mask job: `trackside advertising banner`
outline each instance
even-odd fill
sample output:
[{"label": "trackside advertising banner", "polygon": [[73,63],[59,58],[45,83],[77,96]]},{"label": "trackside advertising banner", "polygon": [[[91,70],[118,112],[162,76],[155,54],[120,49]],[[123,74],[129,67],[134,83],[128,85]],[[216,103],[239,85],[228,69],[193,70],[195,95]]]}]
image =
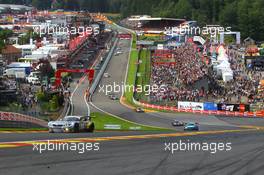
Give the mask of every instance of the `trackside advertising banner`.
[{"label": "trackside advertising banner", "polygon": [[204,110],[213,111],[217,111],[218,110],[217,105],[216,103],[210,102],[205,102],[204,105]]},{"label": "trackside advertising banner", "polygon": [[250,106],[245,104],[217,104],[217,107],[219,111],[229,111],[234,112],[232,111],[237,112],[249,112],[250,110]]},{"label": "trackside advertising banner", "polygon": [[204,106],[203,103],[195,102],[189,102],[183,101],[179,101],[178,104],[178,109],[194,110],[204,110]]}]

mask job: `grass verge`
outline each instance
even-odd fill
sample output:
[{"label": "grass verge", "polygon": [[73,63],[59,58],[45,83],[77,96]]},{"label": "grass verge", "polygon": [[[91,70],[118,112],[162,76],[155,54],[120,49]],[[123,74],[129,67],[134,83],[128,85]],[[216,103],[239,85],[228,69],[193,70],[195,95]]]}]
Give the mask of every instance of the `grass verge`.
[{"label": "grass verge", "polygon": [[[133,131],[137,130],[142,131],[170,131],[169,129],[163,128],[153,127],[142,125],[118,118],[114,116],[97,112],[91,114],[92,120],[95,124],[96,130],[112,130],[110,129],[105,129],[105,125],[120,125],[120,129],[118,129],[116,130],[128,131]],[[115,129],[111,129],[114,130],[115,130]]]},{"label": "grass verge", "polygon": [[150,57],[150,51],[144,49],[140,51],[139,55],[139,59],[140,65],[139,63],[137,74],[139,74],[140,75],[136,77],[136,83],[137,87],[143,87],[142,92],[139,92],[135,94],[135,99],[140,99],[146,102],[147,98],[146,94],[148,94],[150,90],[149,88],[148,90],[150,83],[150,76],[151,70]]},{"label": "grass verge", "polygon": [[[139,54],[136,47],[136,35],[134,34],[132,34],[132,46],[129,61],[128,73],[127,76],[126,83],[129,87],[134,86],[136,81],[137,67],[138,60]],[[125,97],[126,102],[133,105],[133,91],[127,90],[124,95]]]}]

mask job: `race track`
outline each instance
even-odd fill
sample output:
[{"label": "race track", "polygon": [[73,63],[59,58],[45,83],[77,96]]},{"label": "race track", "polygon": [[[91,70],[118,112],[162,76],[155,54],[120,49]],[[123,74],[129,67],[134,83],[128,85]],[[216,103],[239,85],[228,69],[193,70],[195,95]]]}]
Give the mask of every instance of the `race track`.
[{"label": "race track", "polygon": [[[51,134],[46,132],[32,133],[0,133],[0,174],[13,175],[80,174],[117,175],[192,175],[221,175],[225,174],[240,175],[248,174],[253,175],[257,174],[262,175],[264,168],[264,131],[263,133],[264,120],[255,118],[224,117],[216,116],[197,115],[185,113],[167,113],[155,112],[137,113],[132,109],[121,104],[119,100],[110,100],[108,96],[102,92],[98,88],[92,99],[89,108],[92,112],[106,112],[128,120],[142,124],[173,129],[174,130],[163,133],[155,132],[117,132],[76,133],[72,134],[55,133]],[[33,149],[33,145],[13,147],[14,144],[24,141],[24,143],[41,142],[41,140],[56,140],[59,139],[66,139],[68,143],[81,143],[84,141],[93,143],[97,141],[100,145],[100,151],[91,151],[80,154],[75,151],[46,151],[41,154]],[[124,83],[127,67],[130,44],[130,40],[120,40],[119,46],[124,53],[113,57],[108,66],[106,71],[111,76],[108,78],[102,78],[100,84],[105,86],[114,82],[120,84]],[[219,151],[214,154],[209,151],[177,151],[173,153],[165,150],[165,143],[179,143],[180,141],[189,143],[231,143],[232,147],[231,151]],[[84,93],[87,88],[86,80],[78,86],[73,97],[74,109],[73,115],[85,115],[89,112],[84,99]],[[172,127],[171,122],[175,119],[186,122],[199,122],[201,132],[184,132],[182,127]],[[118,92],[118,97],[121,98],[122,92]]]},{"label": "race track", "polygon": [[[247,174],[254,175],[263,174],[264,162],[263,146],[264,140],[264,136],[263,132],[246,132],[242,133],[233,133],[218,135],[208,135],[184,137],[172,137],[153,139],[119,140],[100,142],[100,151],[94,151],[81,154],[74,152],[45,152],[41,154],[37,152],[32,151],[32,147],[25,147],[9,149],[0,149],[0,174],[13,175],[21,174],[31,175],[62,174],[86,174],[117,175],[172,175],[178,174],[187,175],[210,175],[225,174],[242,175]],[[185,142],[228,142],[232,142],[232,150],[227,152],[218,152],[214,154],[207,151],[178,151],[173,154],[169,151],[165,151],[164,143],[167,142],[175,143],[180,141]]]}]

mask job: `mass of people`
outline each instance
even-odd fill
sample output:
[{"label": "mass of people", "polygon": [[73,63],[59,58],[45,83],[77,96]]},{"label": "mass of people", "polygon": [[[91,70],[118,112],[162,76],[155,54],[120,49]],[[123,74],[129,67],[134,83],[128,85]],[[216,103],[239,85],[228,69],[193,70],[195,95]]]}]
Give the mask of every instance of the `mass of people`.
[{"label": "mass of people", "polygon": [[176,48],[173,53],[173,58],[177,64],[166,63],[162,64],[152,64],[152,70],[151,83],[159,86],[166,86],[165,93],[163,89],[159,92],[152,92],[151,99],[155,101],[161,101],[166,99],[169,100],[181,100],[196,101],[200,101],[200,98],[204,96],[205,94],[203,89],[198,89],[191,87],[194,83],[204,78],[208,74],[208,70],[206,66],[201,59],[196,53],[195,49],[190,45],[185,45]]},{"label": "mass of people", "polygon": [[[155,84],[159,86],[167,87],[157,92],[152,92],[150,99],[152,102],[185,101],[194,101],[198,102],[212,100],[217,102],[230,103],[239,103],[244,102],[248,103],[262,101],[263,103],[263,92],[259,94],[258,88],[260,80],[264,77],[264,72],[249,71],[245,68],[241,54],[235,50],[228,50],[227,54],[229,63],[233,73],[233,79],[227,82],[222,82],[216,72],[212,70],[212,65],[205,63],[201,57],[201,54],[194,48],[192,44],[185,44],[178,47],[173,50],[173,58],[175,64],[168,63],[156,64],[155,58],[152,58],[152,63],[151,85]],[[201,84],[200,86],[196,86],[197,84]]]}]

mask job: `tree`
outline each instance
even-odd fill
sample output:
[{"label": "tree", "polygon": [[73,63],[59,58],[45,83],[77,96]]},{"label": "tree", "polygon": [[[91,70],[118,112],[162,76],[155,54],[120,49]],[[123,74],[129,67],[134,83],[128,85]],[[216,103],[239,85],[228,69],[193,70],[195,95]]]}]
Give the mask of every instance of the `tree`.
[{"label": "tree", "polygon": [[51,8],[51,6],[52,0],[45,0],[45,3],[42,2],[44,1],[38,0],[32,0],[32,6],[33,6],[38,9],[42,10]]},{"label": "tree", "polygon": [[251,4],[252,3],[247,0],[241,0],[238,4],[238,22],[239,28],[242,34],[243,39],[244,38],[248,36],[251,36],[252,32],[251,34],[251,29],[252,25],[250,19],[249,9],[251,5]]},{"label": "tree", "polygon": [[232,30],[237,30],[238,26],[237,27],[238,19],[237,20],[238,16],[236,9],[237,9],[236,3],[228,3],[228,5],[227,3],[221,12],[219,16],[220,23],[224,26],[229,26],[227,27],[231,26],[232,28]]},{"label": "tree", "polygon": [[40,63],[41,64],[39,70],[41,74],[41,77],[45,77],[46,76],[50,78],[54,76],[55,72],[51,65],[49,61],[45,59],[46,60],[41,60]]},{"label": "tree", "polygon": [[176,15],[176,17],[180,18],[191,19],[192,13],[192,7],[189,1],[187,0],[179,0],[175,7]]},{"label": "tree", "polygon": [[6,43],[5,42],[8,38],[12,36],[13,33],[12,30],[7,29],[3,29],[1,30],[0,31],[0,54],[1,52],[1,51],[5,46]]},{"label": "tree", "polygon": [[52,8],[55,9],[63,9],[64,7],[64,0],[57,0],[53,1],[53,3],[51,5]]},{"label": "tree", "polygon": [[80,6],[79,5],[79,1],[73,0],[64,0],[64,9],[71,10],[79,10]]}]

